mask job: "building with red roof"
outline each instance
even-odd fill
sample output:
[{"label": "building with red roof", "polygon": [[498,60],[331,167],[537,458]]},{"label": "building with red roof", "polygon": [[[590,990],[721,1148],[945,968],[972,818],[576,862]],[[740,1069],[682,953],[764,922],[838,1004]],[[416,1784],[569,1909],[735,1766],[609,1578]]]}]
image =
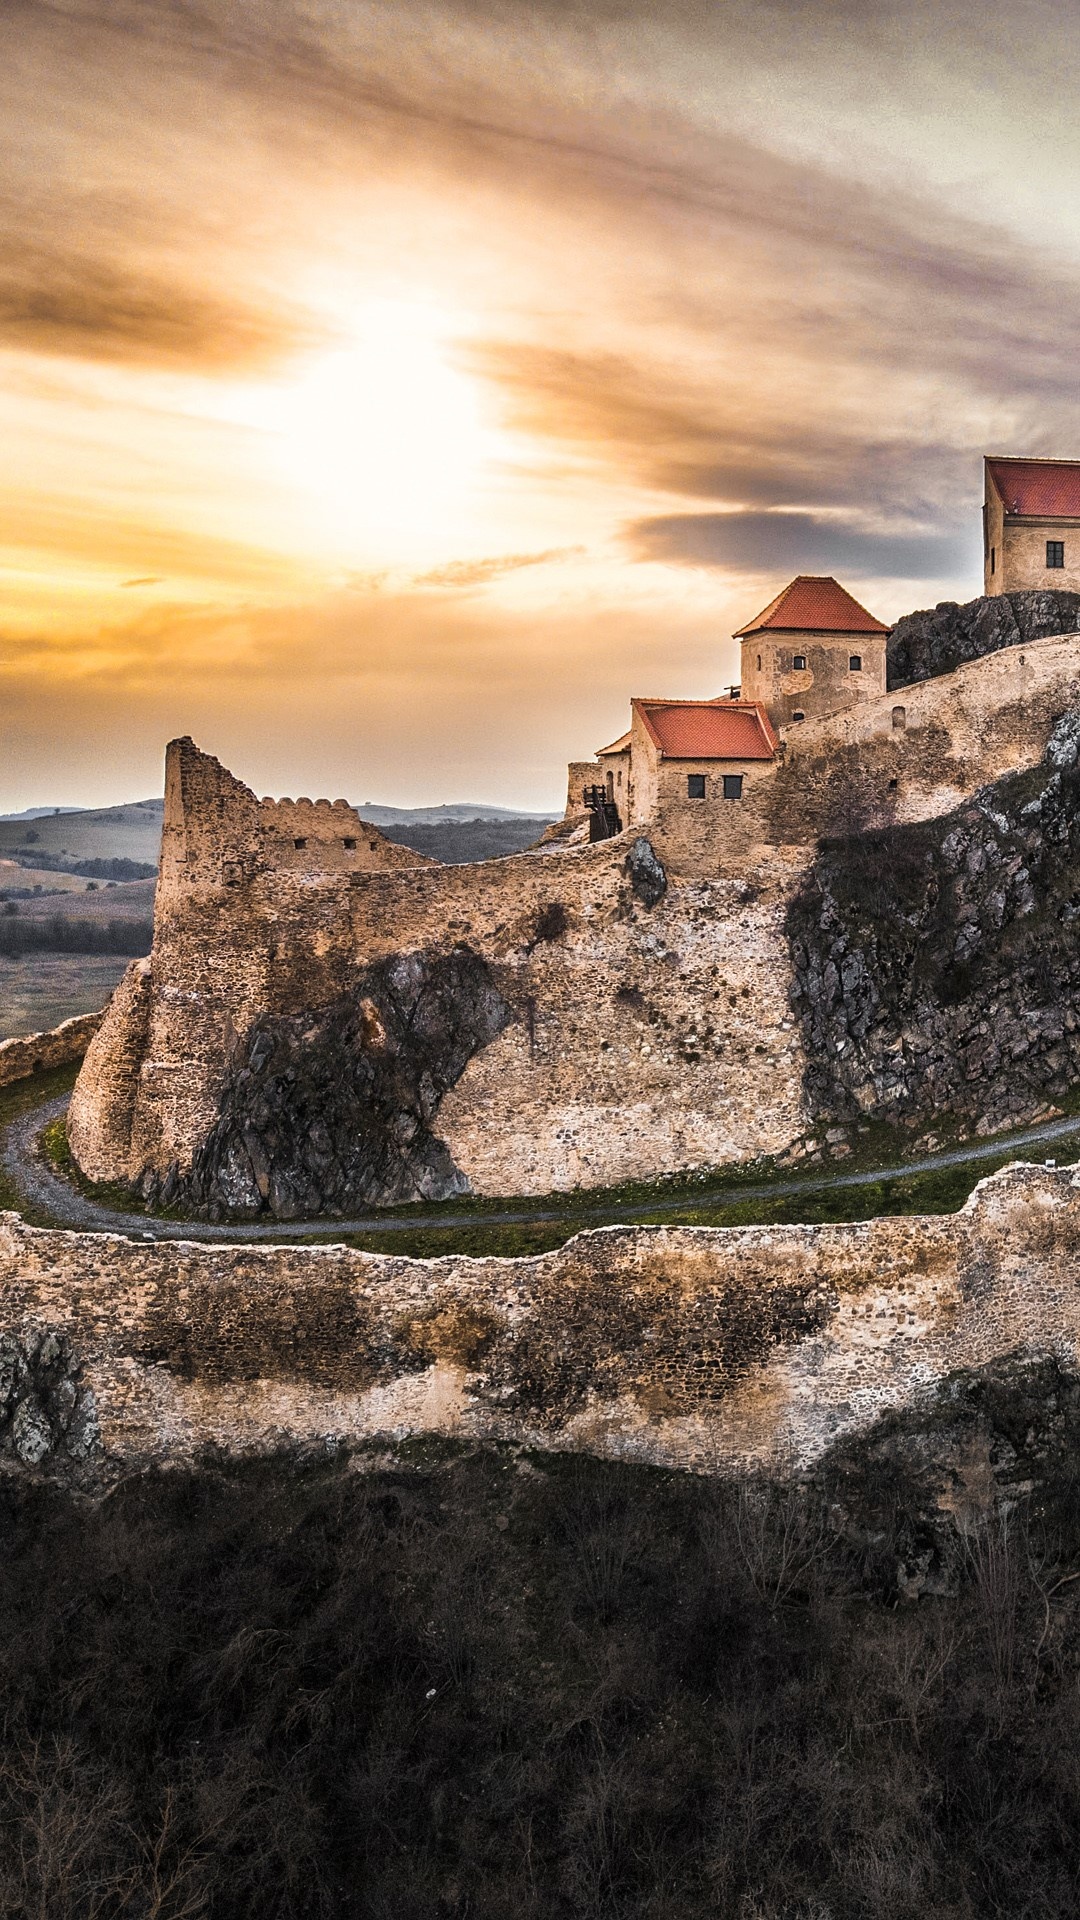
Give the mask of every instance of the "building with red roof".
[{"label": "building with red roof", "polygon": [[874,617],[834,577],[799,575],[761,612],[734,634],[742,643],[741,696],[764,706],[774,729],[835,714],[886,691],[886,640],[890,628]]},{"label": "building with red roof", "polygon": [[1009,592],[1053,588],[1080,592],[1080,461],[1006,456],[984,457],[984,592],[991,596]]}]

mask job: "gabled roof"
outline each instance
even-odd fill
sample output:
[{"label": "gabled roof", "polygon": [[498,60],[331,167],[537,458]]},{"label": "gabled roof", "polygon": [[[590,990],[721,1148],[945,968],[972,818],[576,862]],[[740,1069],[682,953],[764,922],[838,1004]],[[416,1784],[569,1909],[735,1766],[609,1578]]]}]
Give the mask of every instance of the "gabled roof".
[{"label": "gabled roof", "polygon": [[659,753],[666,758],[702,760],[772,760],[779,742],[761,703],[720,698],[712,701],[634,700],[632,704]]},{"label": "gabled roof", "polygon": [[1080,519],[1080,462],[1069,461],[986,456],[985,466],[1008,515],[1035,517],[1047,516]]},{"label": "gabled roof", "polygon": [[887,633],[891,629],[875,619],[833,577],[799,575],[755,619],[737,631],[734,637],[741,638],[766,629],[802,632]]},{"label": "gabled roof", "polygon": [[632,734],[628,731],[609,746],[596,750],[596,757],[599,758],[618,753],[629,752]]}]

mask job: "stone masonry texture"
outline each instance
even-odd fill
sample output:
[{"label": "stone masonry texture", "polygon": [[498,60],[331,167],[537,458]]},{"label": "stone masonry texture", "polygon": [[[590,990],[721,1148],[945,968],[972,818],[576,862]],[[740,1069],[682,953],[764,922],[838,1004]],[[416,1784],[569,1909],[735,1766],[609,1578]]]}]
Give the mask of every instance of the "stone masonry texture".
[{"label": "stone masonry texture", "polygon": [[53,1030],[24,1037],[0,1041],[0,1086],[8,1085],[29,1075],[70,1064],[83,1058],[90,1042],[102,1023],[103,1013],[97,1012],[71,1018]]},{"label": "stone masonry texture", "polygon": [[9,1214],[0,1216],[0,1443],[31,1465],[75,1471],[195,1457],[208,1448],[235,1454],[293,1446],[350,1444],[427,1433],[467,1439],[491,1438],[709,1471],[801,1468],[884,1416],[925,1406],[955,1373],[1009,1358],[1050,1358],[1074,1373],[1080,1368],[1080,1182],[1073,1171],[1012,1167],[985,1180],[959,1214],[831,1226],[599,1229],[539,1258],[411,1260],[332,1247],[210,1247],[31,1229]]}]

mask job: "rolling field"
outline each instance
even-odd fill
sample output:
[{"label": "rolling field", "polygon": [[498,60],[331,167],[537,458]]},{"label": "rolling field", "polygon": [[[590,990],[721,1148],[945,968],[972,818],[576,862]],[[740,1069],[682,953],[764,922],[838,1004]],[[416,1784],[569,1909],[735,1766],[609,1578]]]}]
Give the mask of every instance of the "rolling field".
[{"label": "rolling field", "polygon": [[52,857],[68,856],[73,859],[122,858],[157,865],[162,824],[163,800],[157,799],[101,809],[39,817],[33,820],[0,820],[0,858],[39,851]]},{"label": "rolling field", "polygon": [[130,961],[122,956],[45,953],[14,959],[0,955],[0,1040],[48,1030],[74,1015],[90,1012],[104,1006]]}]

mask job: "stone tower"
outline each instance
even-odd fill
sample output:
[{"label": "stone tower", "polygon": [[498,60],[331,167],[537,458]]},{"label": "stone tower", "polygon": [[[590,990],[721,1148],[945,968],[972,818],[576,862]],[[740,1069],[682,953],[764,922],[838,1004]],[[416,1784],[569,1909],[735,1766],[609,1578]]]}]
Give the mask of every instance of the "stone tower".
[{"label": "stone tower", "polygon": [[774,728],[784,728],[803,720],[829,717],[886,691],[886,639],[890,628],[874,618],[832,576],[798,576],[753,620],[735,634],[742,644],[741,699],[762,703]]}]

